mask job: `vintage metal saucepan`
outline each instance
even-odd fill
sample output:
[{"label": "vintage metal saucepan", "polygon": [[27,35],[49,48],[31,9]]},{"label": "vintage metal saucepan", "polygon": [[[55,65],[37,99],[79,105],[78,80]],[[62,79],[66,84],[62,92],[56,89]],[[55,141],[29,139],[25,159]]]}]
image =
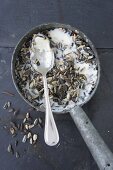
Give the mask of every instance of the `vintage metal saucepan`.
[{"label": "vintage metal saucepan", "polygon": [[[79,31],[79,33],[83,38],[84,40],[88,42],[89,45],[93,51],[96,57],[98,66],[98,78],[93,91],[87,100],[79,106],[74,107],[69,110],[70,114],[76,125],[83,138],[87,145],[90,151],[98,166],[101,170],[113,170],[113,155],[112,153],[104,142],[95,128],[92,124],[88,117],[81,107],[82,107],[82,105],[86,103],[91,99],[95,92],[97,88],[99,82],[100,74],[100,66],[98,56],[96,50],[93,45],[91,41],[87,38],[85,34]],[[44,29],[54,28],[63,27],[61,28],[66,28],[71,30],[75,30],[75,28],[74,28],[69,25],[60,24],[56,23],[52,23],[48,24],[44,24],[37,27],[28,32],[19,42],[16,47],[13,54],[12,61],[12,66],[11,66],[13,81],[17,90],[23,99],[33,107],[37,108],[35,109],[40,109],[33,105],[27,100],[25,98],[18,87],[16,80],[15,74],[14,74],[16,58],[18,55],[23,43],[33,35],[33,34],[38,32]],[[63,110],[63,114],[65,112],[66,114],[67,110]],[[55,112],[57,113],[57,109]]]}]

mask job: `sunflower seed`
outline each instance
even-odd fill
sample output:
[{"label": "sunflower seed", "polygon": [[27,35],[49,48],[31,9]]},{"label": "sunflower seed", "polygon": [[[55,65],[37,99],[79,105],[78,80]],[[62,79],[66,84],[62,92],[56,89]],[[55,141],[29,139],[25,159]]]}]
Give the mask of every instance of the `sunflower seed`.
[{"label": "sunflower seed", "polygon": [[19,112],[19,110],[14,110],[13,114],[14,114],[15,117]]},{"label": "sunflower seed", "polygon": [[9,100],[7,103],[8,109],[11,105],[11,102]]},{"label": "sunflower seed", "polygon": [[23,139],[22,140],[22,141],[24,144],[27,140],[27,135],[24,135]]},{"label": "sunflower seed", "polygon": [[30,138],[32,135],[30,131],[27,136],[27,138]]},{"label": "sunflower seed", "polygon": [[26,118],[27,120],[30,116],[30,113],[26,113]]},{"label": "sunflower seed", "polygon": [[13,136],[15,133],[15,129],[14,128],[10,128],[10,132]]},{"label": "sunflower seed", "polygon": [[14,109],[13,108],[9,108],[8,112],[10,113],[14,111]]},{"label": "sunflower seed", "polygon": [[19,145],[18,144],[18,140],[15,141],[15,146]]},{"label": "sunflower seed", "polygon": [[43,122],[41,117],[39,117],[38,121],[41,125],[42,123]]},{"label": "sunflower seed", "polygon": [[23,122],[24,124],[27,120],[27,118],[24,118]]},{"label": "sunflower seed", "polygon": [[47,78],[48,82],[52,81],[52,77],[49,77]]},{"label": "sunflower seed", "polygon": [[3,107],[3,109],[7,109],[8,107],[7,103],[5,103]]},{"label": "sunflower seed", "polygon": [[13,148],[11,144],[9,144],[7,150],[8,152],[14,154],[14,152]]},{"label": "sunflower seed", "polygon": [[2,94],[5,94],[10,96],[14,96],[14,94],[10,92],[6,91],[3,91]]},{"label": "sunflower seed", "polygon": [[34,124],[30,125],[29,124],[28,128],[31,129],[34,127]]},{"label": "sunflower seed", "polygon": [[70,100],[70,93],[67,93],[67,98],[66,96],[67,100]]},{"label": "sunflower seed", "polygon": [[38,127],[41,128],[43,128],[43,124],[42,123],[38,123]]},{"label": "sunflower seed", "polygon": [[33,144],[33,140],[31,136],[30,140],[30,144]]},{"label": "sunflower seed", "polygon": [[37,134],[34,134],[33,136],[33,140],[36,141],[38,137]]},{"label": "sunflower seed", "polygon": [[28,130],[29,129],[29,125],[27,124],[25,124],[25,129]]},{"label": "sunflower seed", "polygon": [[19,158],[20,156],[20,155],[17,151],[15,154],[16,158]]},{"label": "sunflower seed", "polygon": [[38,119],[37,118],[35,119],[33,125],[34,123],[34,126],[38,124]]},{"label": "sunflower seed", "polygon": [[10,124],[16,131],[18,129],[16,125],[16,123],[12,122],[10,122]]},{"label": "sunflower seed", "polygon": [[27,110],[32,111],[36,109],[32,107]]},{"label": "sunflower seed", "polygon": [[22,131],[24,126],[23,126],[22,122],[20,125],[20,129],[19,127],[20,131]]}]

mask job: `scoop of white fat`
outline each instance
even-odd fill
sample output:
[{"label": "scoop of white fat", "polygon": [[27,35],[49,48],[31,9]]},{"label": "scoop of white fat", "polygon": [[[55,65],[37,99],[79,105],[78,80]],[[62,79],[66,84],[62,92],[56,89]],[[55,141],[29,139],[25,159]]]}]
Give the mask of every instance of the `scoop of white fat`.
[{"label": "scoop of white fat", "polygon": [[46,38],[42,35],[43,36],[36,34],[38,35],[34,37],[32,41],[32,44],[30,52],[30,56],[31,62],[35,70],[41,73],[45,73],[50,70],[53,66],[54,62],[54,54],[50,46],[50,42],[48,38]]},{"label": "scoop of white fat", "polygon": [[73,42],[72,36],[70,36],[68,32],[63,32],[65,31],[61,28],[57,28],[53,30],[51,30],[50,29],[49,34],[52,39],[53,42],[56,43],[62,43],[64,45],[71,46]]}]

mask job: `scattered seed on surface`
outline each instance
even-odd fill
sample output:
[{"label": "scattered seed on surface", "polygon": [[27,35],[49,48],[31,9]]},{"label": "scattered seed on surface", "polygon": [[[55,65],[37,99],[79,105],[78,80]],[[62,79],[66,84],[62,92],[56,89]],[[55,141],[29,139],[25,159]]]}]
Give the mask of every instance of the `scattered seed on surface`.
[{"label": "scattered seed on surface", "polygon": [[10,128],[10,132],[13,136],[15,133],[15,129],[14,128]]},{"label": "scattered seed on surface", "polygon": [[37,125],[38,124],[38,120],[37,117],[34,121],[34,125]]},{"label": "scattered seed on surface", "polygon": [[18,129],[16,125],[17,124],[11,121],[10,124],[16,131]]},{"label": "scattered seed on surface", "polygon": [[30,144],[33,144],[33,140],[31,136],[30,140]]},{"label": "scattered seed on surface", "polygon": [[29,124],[28,128],[31,129],[34,127],[34,124],[30,125]]},{"label": "scattered seed on surface", "polygon": [[15,145],[17,148],[18,142],[18,140],[15,141]]},{"label": "scattered seed on surface", "polygon": [[19,152],[16,152],[15,154],[16,158],[19,158],[20,156]]},{"label": "scattered seed on surface", "polygon": [[27,124],[25,124],[25,129],[28,130],[29,129],[29,125]]},{"label": "scattered seed on surface", "polygon": [[24,118],[23,122],[24,124],[27,120],[27,118]]},{"label": "scattered seed on surface", "polygon": [[8,152],[14,154],[14,152],[13,148],[11,144],[9,144],[7,150]]},{"label": "scattered seed on surface", "polygon": [[9,100],[7,103],[8,108],[11,107],[11,102]]},{"label": "scattered seed on surface", "polygon": [[14,109],[13,108],[9,108],[8,112],[10,113],[14,111]]},{"label": "scattered seed on surface", "polygon": [[32,111],[36,109],[32,107],[27,110]]},{"label": "scattered seed on surface", "polygon": [[3,91],[2,94],[5,94],[10,96],[14,96],[14,94],[10,92],[6,91]]},{"label": "scattered seed on surface", "polygon": [[22,131],[24,126],[23,127],[23,123],[21,123],[20,126],[20,131]]},{"label": "scattered seed on surface", "polygon": [[4,129],[8,129],[7,128],[6,124],[5,126],[3,126]]},{"label": "scattered seed on surface", "polygon": [[42,123],[43,122],[41,117],[39,117],[38,121],[41,125]]},{"label": "scattered seed on surface", "polygon": [[30,113],[26,113],[26,118],[27,120],[30,116]]},{"label": "scattered seed on surface", "polygon": [[36,141],[38,137],[37,134],[34,134],[33,136],[33,140]]},{"label": "scattered seed on surface", "polygon": [[13,114],[14,114],[15,117],[19,112],[19,108],[18,110],[14,110]]},{"label": "scattered seed on surface", "polygon": [[8,107],[7,103],[5,103],[3,107],[3,109],[7,109]]},{"label": "scattered seed on surface", "polygon": [[38,122],[38,127],[41,128],[43,128],[43,124],[39,123]]},{"label": "scattered seed on surface", "polygon": [[23,139],[22,140],[22,141],[24,144],[27,140],[27,135],[24,135]]},{"label": "scattered seed on surface", "polygon": [[28,140],[32,135],[31,132],[29,132],[27,136]]}]

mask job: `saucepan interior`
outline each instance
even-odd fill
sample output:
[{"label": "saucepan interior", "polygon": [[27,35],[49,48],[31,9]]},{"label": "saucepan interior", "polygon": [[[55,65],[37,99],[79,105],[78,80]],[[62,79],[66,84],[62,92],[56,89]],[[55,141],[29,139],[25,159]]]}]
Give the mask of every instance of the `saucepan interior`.
[{"label": "saucepan interior", "polygon": [[[90,100],[91,98],[94,94],[97,88],[99,82],[100,74],[100,65],[96,49],[95,48],[92,43],[86,35],[80,31],[75,28],[70,26],[70,25],[61,24],[57,23],[49,23],[51,24],[46,24],[40,25],[34,28],[23,36],[17,45],[14,51],[12,58],[11,68],[12,72],[13,81],[16,88],[18,92],[25,101],[30,105],[38,110],[44,111],[45,108],[44,105],[38,106],[32,103],[27,99],[26,98],[22,93],[21,89],[19,87],[17,82],[17,78],[15,72],[17,59],[19,56],[21,48],[22,50],[22,45],[28,40],[32,38],[33,34],[37,34],[39,32],[53,28],[61,28],[68,29],[73,31],[77,30],[75,31],[79,32],[79,34],[84,40],[85,41],[86,41],[92,50],[96,58],[97,65],[98,69],[98,73],[96,82],[94,88],[88,98],[80,104],[81,106]],[[65,109],[65,107],[63,110],[59,109],[53,110],[53,112],[58,113],[64,113],[69,112],[71,108],[69,106],[69,109]]]}]

